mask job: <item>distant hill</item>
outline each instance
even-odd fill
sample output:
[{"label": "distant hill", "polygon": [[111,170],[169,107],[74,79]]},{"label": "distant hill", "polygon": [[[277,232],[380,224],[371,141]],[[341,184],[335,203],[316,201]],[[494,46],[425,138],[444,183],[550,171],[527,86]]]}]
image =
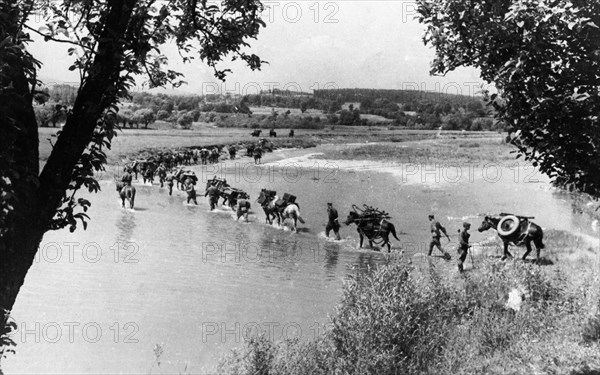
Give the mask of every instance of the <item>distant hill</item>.
[{"label": "distant hill", "polygon": [[484,99],[480,96],[470,96],[428,91],[414,90],[380,89],[348,88],[342,89],[323,89],[314,91],[314,99],[330,100],[342,102],[358,102],[363,103],[370,100],[383,99],[393,103],[402,104],[427,101],[436,103],[439,102],[447,102],[453,105],[464,105],[470,102],[476,101],[480,102]]}]

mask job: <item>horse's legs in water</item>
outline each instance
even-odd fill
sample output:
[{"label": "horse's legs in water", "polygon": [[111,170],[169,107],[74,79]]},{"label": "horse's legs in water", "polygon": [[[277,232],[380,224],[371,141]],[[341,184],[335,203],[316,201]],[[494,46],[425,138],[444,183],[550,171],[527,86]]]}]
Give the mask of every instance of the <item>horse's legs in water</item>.
[{"label": "horse's legs in water", "polygon": [[[525,243],[527,251],[525,253],[522,258],[522,260],[525,260],[526,258],[532,250],[531,245],[531,240],[529,239],[527,239]],[[539,255],[538,253],[538,257],[539,259]]]},{"label": "horse's legs in water", "polygon": [[505,242],[503,243],[504,247],[504,254],[502,258],[501,259],[503,260],[508,258],[512,258],[512,254],[508,251],[508,246],[509,246],[508,242]]}]

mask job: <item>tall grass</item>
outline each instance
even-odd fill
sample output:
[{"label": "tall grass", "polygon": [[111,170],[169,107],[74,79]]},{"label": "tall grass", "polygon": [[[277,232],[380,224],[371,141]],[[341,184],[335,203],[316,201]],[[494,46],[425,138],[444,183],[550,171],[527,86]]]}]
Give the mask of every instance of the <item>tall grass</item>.
[{"label": "tall grass", "polygon": [[[274,343],[260,337],[252,339],[245,348],[223,359],[218,368],[219,373],[230,374],[470,374],[507,373],[521,374],[542,373],[572,373],[600,367],[597,317],[585,319],[598,306],[583,301],[598,301],[598,279],[586,289],[573,288],[561,272],[550,273],[539,266],[517,262],[483,264],[478,271],[467,273],[464,277],[444,276],[432,267],[427,275],[416,272],[410,264],[389,264],[370,271],[353,274],[345,283],[341,301],[331,322],[331,328],[313,342],[286,341]],[[519,309],[508,308],[506,304],[510,291],[523,294]]]}]

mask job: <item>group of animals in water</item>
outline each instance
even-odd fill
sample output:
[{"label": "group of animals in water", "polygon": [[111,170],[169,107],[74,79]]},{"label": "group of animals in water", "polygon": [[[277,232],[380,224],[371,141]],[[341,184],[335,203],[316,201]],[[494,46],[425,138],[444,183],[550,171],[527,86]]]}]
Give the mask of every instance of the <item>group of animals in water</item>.
[{"label": "group of animals in water", "polygon": [[[495,228],[504,245],[504,258],[512,256],[508,250],[509,245],[525,246],[527,250],[523,256],[524,260],[532,250],[531,243],[535,245],[538,260],[540,256],[540,250],[544,248],[542,228],[527,217],[503,213],[495,216],[486,216],[478,229],[480,232]],[[155,174],[159,177],[161,188],[165,182],[169,185],[169,194],[171,194],[174,181],[178,189],[186,188],[191,184],[196,185],[198,180],[194,173],[178,165],[195,160],[193,151],[187,151],[178,154],[160,153],[150,162],[144,161],[133,163],[126,167],[131,173],[141,172],[145,182],[153,182]],[[344,223],[347,225],[356,224],[360,239],[361,248],[366,237],[371,247],[375,244],[387,247],[391,251],[390,234],[399,242],[394,225],[390,222],[391,216],[387,213],[366,205],[360,208],[354,204]],[[262,189],[257,201],[262,208],[266,217],[265,222],[271,225],[275,219],[279,225],[289,219],[288,223],[293,231],[296,231],[298,221],[306,223],[300,214],[300,210],[295,196],[286,193],[281,198],[272,190]],[[240,210],[247,214],[250,205],[249,200],[250,196],[242,190],[230,186],[224,179],[215,177],[207,182],[206,189],[215,186],[218,192],[218,198],[211,207],[217,204],[219,198],[223,198],[222,205],[226,205],[234,210],[238,209],[238,220],[241,214]],[[125,207],[125,200],[129,201],[130,208],[134,208],[135,188],[129,183],[117,180],[117,191],[122,201],[122,206]],[[172,167],[171,172],[167,172],[166,164]],[[243,208],[237,204],[243,200]],[[209,152],[220,153],[217,149]],[[158,161],[159,167],[154,167]],[[231,158],[236,158],[234,153]],[[260,147],[260,143],[255,147]]]}]

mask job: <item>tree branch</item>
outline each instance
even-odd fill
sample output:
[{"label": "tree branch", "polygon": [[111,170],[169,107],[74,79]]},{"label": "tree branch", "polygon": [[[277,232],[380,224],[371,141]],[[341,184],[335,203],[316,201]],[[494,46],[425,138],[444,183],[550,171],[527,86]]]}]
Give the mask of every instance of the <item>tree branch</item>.
[{"label": "tree branch", "polygon": [[53,36],[42,33],[27,25],[24,25],[24,27],[36,33],[41,36],[42,36],[46,39],[61,43],[71,44],[80,47],[84,49],[91,50],[87,46],[68,40],[54,38]]}]

